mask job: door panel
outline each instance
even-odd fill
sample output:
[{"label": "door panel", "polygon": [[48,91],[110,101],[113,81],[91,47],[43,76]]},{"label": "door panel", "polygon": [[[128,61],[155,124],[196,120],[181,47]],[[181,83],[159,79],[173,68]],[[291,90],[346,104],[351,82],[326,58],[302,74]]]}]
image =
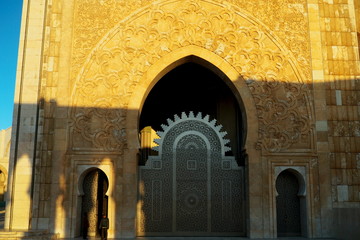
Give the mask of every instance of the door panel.
[{"label": "door panel", "polygon": [[[199,147],[205,145],[201,138],[193,135],[188,135],[181,139],[176,150],[176,157],[174,164],[176,167],[176,174],[173,176],[176,183],[176,215],[175,219],[176,223],[176,227],[175,232],[208,232],[208,226],[207,222],[208,218],[208,168],[207,149]],[[188,141],[185,141],[191,137],[193,142],[202,143],[196,146],[199,148],[190,148],[188,149],[180,143]]]},{"label": "door panel", "polygon": [[244,180],[243,168],[238,167],[234,157],[225,157],[223,140],[219,131],[221,127],[216,127],[205,119],[200,120],[196,119],[183,120],[173,123],[162,136],[162,140],[159,146],[159,156],[150,156],[145,166],[140,167],[139,182],[138,236],[245,236]]}]

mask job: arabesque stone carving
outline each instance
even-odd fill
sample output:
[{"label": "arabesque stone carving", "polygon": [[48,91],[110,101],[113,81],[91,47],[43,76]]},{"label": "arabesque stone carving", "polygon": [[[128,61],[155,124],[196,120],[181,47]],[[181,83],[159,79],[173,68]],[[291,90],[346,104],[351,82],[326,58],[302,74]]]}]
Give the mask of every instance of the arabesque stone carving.
[{"label": "arabesque stone carving", "polygon": [[[76,80],[74,102],[75,106],[95,106],[100,108],[105,107],[101,116],[114,116],[100,119],[97,110],[85,110],[78,107],[74,112],[75,131],[96,148],[100,147],[112,151],[121,147],[115,143],[125,142],[125,134],[120,134],[126,113],[121,113],[126,107],[133,90],[149,67],[162,57],[175,50],[187,46],[194,45],[215,53],[233,66],[239,73],[239,77],[246,81],[253,95],[257,107],[260,124],[259,144],[265,151],[272,152],[286,151],[296,145],[297,149],[311,149],[312,135],[311,123],[312,119],[311,107],[308,103],[310,92],[306,85],[307,81],[296,60],[281,41],[272,35],[265,26],[241,12],[230,11],[228,5],[220,5],[210,1],[165,1],[158,4],[151,5],[127,19],[119,22],[99,43],[88,57]],[[75,74],[77,69],[72,69]]]},{"label": "arabesque stone carving", "polygon": [[[220,0],[212,0],[214,4],[227,8],[233,12],[245,12],[255,17],[260,20],[270,28],[276,35],[282,39],[286,46],[297,58],[298,63],[302,66],[302,70],[310,79],[309,65],[310,53],[309,51],[310,47],[308,41],[309,36],[308,31],[307,4],[307,0],[283,0],[261,1],[233,0],[222,1]],[[73,57],[74,74],[77,74],[90,52],[106,33],[122,20],[142,11],[146,11],[144,8],[153,2],[156,6],[168,1],[151,1],[147,0],[127,1],[108,0],[106,1],[82,0],[75,0],[75,15]]]}]

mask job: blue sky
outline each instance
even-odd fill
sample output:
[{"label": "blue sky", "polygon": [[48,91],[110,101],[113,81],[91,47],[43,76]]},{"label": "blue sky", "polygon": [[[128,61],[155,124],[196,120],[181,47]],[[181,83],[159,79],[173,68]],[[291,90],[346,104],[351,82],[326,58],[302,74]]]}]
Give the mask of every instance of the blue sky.
[{"label": "blue sky", "polygon": [[5,129],[11,126],[12,122],[12,118],[14,97],[14,91],[16,75],[17,56],[18,50],[21,17],[22,5],[23,0],[0,0],[0,84],[0,129]]}]

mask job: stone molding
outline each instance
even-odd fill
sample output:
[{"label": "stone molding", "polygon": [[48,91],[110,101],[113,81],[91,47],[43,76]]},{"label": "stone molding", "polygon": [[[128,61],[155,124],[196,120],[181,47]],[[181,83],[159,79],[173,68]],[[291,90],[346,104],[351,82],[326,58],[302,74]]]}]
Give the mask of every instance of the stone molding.
[{"label": "stone molding", "polygon": [[114,187],[115,189],[114,165],[113,161],[103,156],[84,156],[72,156],[70,161],[72,170],[71,179],[72,185],[71,194],[69,194],[70,201],[72,202],[72,210],[68,212],[72,215],[67,217],[71,220],[74,227],[70,229],[69,236],[75,236],[80,235],[80,226],[82,217],[81,212],[82,201],[83,191],[82,186],[85,175],[95,169],[99,169],[104,172],[108,180],[108,189],[106,193],[108,197],[108,216],[110,221],[110,225],[109,236],[114,236],[115,220],[115,212]]}]

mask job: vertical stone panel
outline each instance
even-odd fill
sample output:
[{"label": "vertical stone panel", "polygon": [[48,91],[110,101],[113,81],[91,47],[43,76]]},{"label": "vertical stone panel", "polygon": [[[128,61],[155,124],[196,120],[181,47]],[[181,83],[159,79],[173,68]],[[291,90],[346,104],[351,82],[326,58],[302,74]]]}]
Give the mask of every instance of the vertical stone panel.
[{"label": "vertical stone panel", "polygon": [[11,178],[9,182],[9,199],[7,199],[7,204],[5,224],[5,228],[26,229],[31,228],[31,216],[33,210],[37,211],[38,207],[38,202],[34,202],[34,207],[31,205],[33,196],[39,193],[39,187],[34,187],[33,177],[36,161],[39,157],[39,142],[37,142],[37,134],[41,134],[42,130],[40,118],[38,114],[38,109],[39,99],[41,67],[44,29],[44,23],[46,15],[46,1],[37,0],[32,2],[24,1],[23,8],[23,16],[21,29],[17,77],[15,95],[15,99],[13,133],[12,138],[13,146],[11,151],[9,171]]},{"label": "vertical stone panel", "polygon": [[338,225],[329,221],[333,217],[344,208],[359,208],[359,203],[357,197],[360,192],[353,192],[358,190],[358,184],[354,179],[356,169],[351,162],[358,153],[357,144],[359,140],[359,135],[357,129],[360,115],[357,97],[359,90],[359,53],[357,31],[358,20],[356,16],[359,1],[347,0],[335,1],[319,0],[320,25],[322,38],[321,43],[323,55],[325,88],[328,96],[326,102],[327,118],[328,128],[327,132],[328,138],[328,156],[324,155],[322,168],[330,168],[331,180],[331,206],[333,209],[332,213],[328,216],[323,215],[323,221],[329,228],[324,232],[327,234],[336,234]]},{"label": "vertical stone panel", "polygon": [[[328,51],[323,53],[325,78],[327,82],[326,87],[329,94],[329,99],[326,104],[328,108],[332,113],[328,117],[328,121],[329,129],[328,130],[329,142],[334,143],[329,145],[331,154],[332,152],[338,160],[336,165],[331,165],[331,169],[355,170],[354,166],[349,163],[357,153],[356,143],[360,136],[358,133],[359,123],[359,109],[355,110],[352,106],[358,106],[357,93],[360,89],[357,86],[359,81],[359,64],[357,36],[357,27],[358,21],[355,17],[358,10],[358,1],[349,0],[345,1],[325,1],[319,0],[321,19],[322,45]],[[333,171],[332,174],[337,174],[333,178],[342,180],[338,183],[332,183],[335,190],[339,194],[335,194],[333,200],[336,206],[346,206],[347,202],[355,202],[355,194],[343,189],[358,185],[350,180],[352,174],[347,171]]]}]

